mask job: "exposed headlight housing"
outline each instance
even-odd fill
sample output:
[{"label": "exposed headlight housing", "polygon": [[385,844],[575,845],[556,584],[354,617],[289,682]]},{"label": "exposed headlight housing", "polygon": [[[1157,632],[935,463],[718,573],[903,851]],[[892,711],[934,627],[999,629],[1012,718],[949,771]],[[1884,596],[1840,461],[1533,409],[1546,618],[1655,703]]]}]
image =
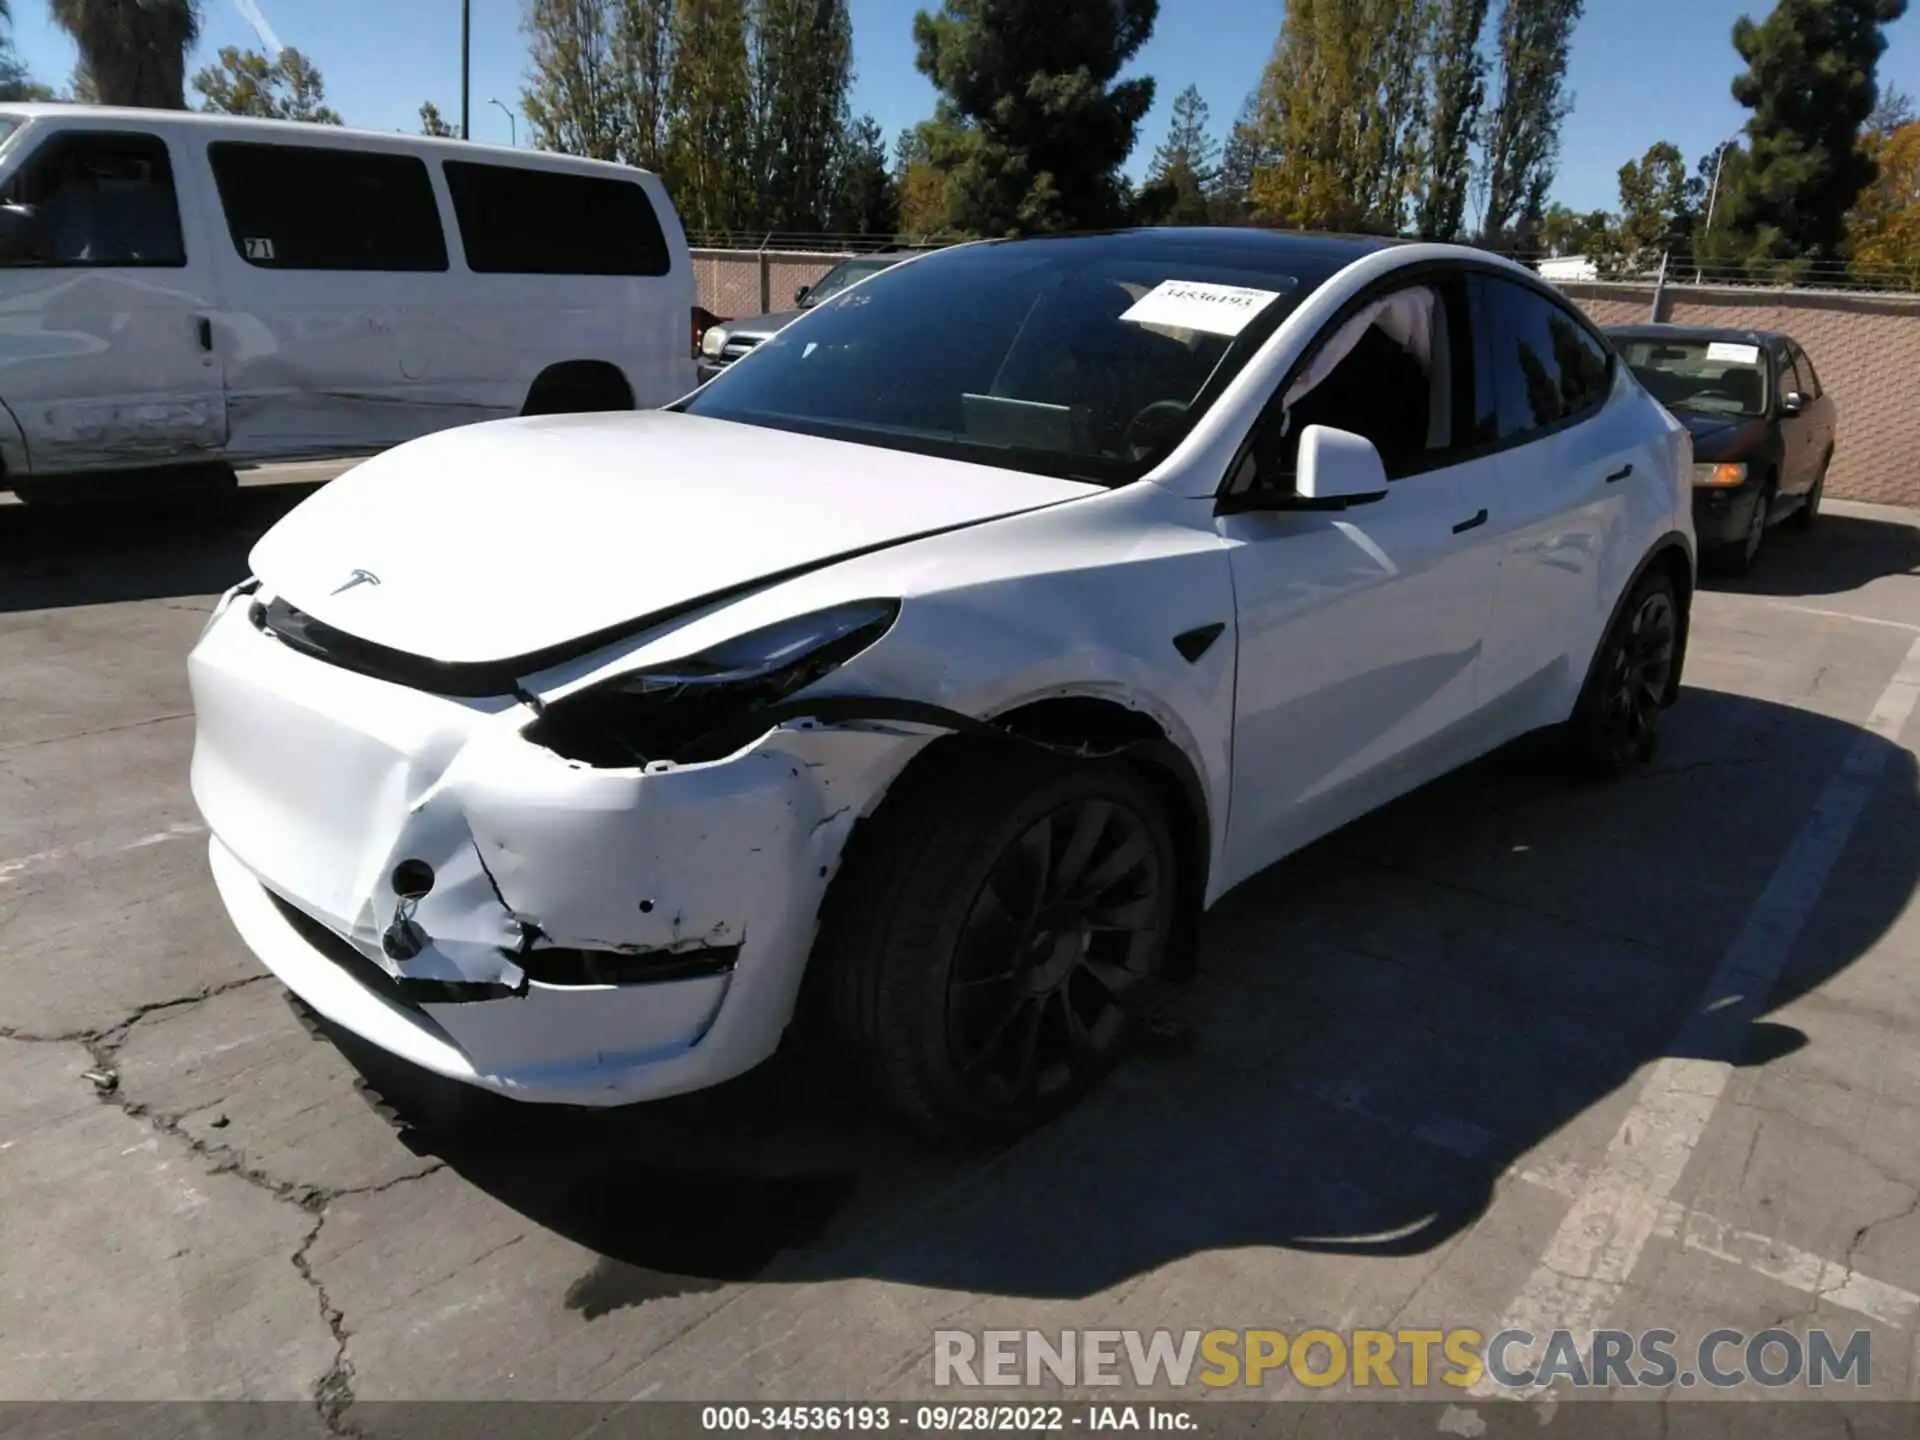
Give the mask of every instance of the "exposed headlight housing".
[{"label": "exposed headlight housing", "polygon": [[1748,477],[1748,466],[1744,463],[1702,463],[1694,463],[1692,470],[1692,483],[1695,487],[1710,488],[1730,488],[1744,484]]},{"label": "exposed headlight housing", "polygon": [[655,760],[693,761],[718,758],[726,751],[705,743],[722,731],[732,734],[757,710],[789,698],[869,648],[890,630],[900,610],[897,599],[859,601],[777,623],[721,643],[691,657],[628,672],[554,701],[525,732],[527,738],[568,758],[596,766],[633,767]]},{"label": "exposed headlight housing", "polygon": [[701,354],[709,359],[718,357],[722,352],[729,337],[727,329],[722,325],[713,325],[706,330],[701,341]]}]

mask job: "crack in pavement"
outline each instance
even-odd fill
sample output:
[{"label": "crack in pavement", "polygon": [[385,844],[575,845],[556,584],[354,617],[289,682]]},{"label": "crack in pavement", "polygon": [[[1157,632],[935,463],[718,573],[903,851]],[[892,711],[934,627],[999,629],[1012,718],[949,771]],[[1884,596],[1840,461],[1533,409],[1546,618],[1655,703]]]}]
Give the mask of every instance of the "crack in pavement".
[{"label": "crack in pavement", "polygon": [[29,1043],[82,1045],[107,1083],[95,1085],[96,1099],[176,1142],[207,1167],[207,1174],[229,1174],[312,1217],[312,1224],[290,1258],[293,1268],[313,1291],[320,1316],[335,1344],[334,1360],[315,1384],[311,1399],[328,1434],[359,1438],[363,1433],[344,1418],[354,1400],[352,1363],[348,1352],[351,1330],[310,1263],[309,1254],[324,1226],[328,1208],[335,1200],[379,1194],[434,1175],[447,1167],[437,1158],[424,1169],[375,1184],[333,1187],[280,1180],[261,1167],[247,1163],[240,1149],[193,1136],[180,1123],[205,1106],[175,1114],[155,1109],[127,1095],[118,1085],[118,1056],[137,1024],[150,1016],[200,1005],[216,997],[275,977],[262,973],[191,994],[145,1005],[108,1027],[62,1035],[39,1035],[0,1028],[0,1039]]}]

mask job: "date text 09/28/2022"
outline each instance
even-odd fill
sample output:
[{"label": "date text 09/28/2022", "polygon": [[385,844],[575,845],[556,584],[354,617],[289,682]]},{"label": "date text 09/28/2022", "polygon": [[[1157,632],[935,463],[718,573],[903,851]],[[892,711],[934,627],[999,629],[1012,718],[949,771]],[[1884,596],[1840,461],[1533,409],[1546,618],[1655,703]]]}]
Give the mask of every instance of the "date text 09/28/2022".
[{"label": "date text 09/28/2022", "polygon": [[1166,1433],[1192,1432],[1198,1428],[1197,1416],[1182,1408],[1145,1404],[1105,1404],[1068,1407],[1049,1403],[1026,1405],[881,1403],[825,1405],[722,1405],[702,1407],[702,1432],[821,1431],[879,1432],[897,1430],[927,1434],[1012,1433],[1052,1433],[1080,1430],[1094,1435],[1139,1430]]}]

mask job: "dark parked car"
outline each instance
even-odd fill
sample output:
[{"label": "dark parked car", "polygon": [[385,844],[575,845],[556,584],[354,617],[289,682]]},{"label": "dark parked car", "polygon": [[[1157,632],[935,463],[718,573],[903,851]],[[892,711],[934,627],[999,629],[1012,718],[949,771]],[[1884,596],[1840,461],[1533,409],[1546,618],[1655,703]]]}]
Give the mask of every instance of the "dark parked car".
[{"label": "dark parked car", "polygon": [[1650,324],[1609,327],[1606,334],[1641,384],[1688,428],[1694,443],[1694,520],[1702,552],[1711,551],[1737,574],[1751,569],[1771,525],[1784,522],[1798,529],[1809,529],[1816,519],[1835,444],[1836,409],[1803,349],[1790,337],[1776,332]]},{"label": "dark parked car", "polygon": [[711,326],[702,338],[697,366],[699,380],[703,383],[807,311],[871,275],[887,269],[925,250],[907,247],[897,247],[844,260],[813,285],[799,287],[794,294],[795,309],[724,321]]}]

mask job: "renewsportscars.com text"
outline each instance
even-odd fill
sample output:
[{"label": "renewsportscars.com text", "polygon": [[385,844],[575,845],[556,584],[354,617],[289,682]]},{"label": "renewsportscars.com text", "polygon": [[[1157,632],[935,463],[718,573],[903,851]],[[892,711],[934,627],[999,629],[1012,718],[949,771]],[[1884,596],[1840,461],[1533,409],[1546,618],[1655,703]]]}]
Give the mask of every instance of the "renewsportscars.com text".
[{"label": "renewsportscars.com text", "polygon": [[1670,1329],[1534,1333],[1513,1328],[1492,1334],[1461,1328],[1285,1332],[1266,1329],[1190,1331],[1095,1330],[1047,1332],[1023,1330],[937,1331],[934,1336],[933,1383],[942,1387],[1094,1386],[1256,1387],[1289,1380],[1310,1388],[1392,1389],[1436,1383],[1466,1390],[1486,1378],[1501,1387],[1523,1390],[1561,1384],[1577,1388],[1689,1388],[1869,1386],[1872,1377],[1870,1332],[1714,1330],[1689,1347]]}]

